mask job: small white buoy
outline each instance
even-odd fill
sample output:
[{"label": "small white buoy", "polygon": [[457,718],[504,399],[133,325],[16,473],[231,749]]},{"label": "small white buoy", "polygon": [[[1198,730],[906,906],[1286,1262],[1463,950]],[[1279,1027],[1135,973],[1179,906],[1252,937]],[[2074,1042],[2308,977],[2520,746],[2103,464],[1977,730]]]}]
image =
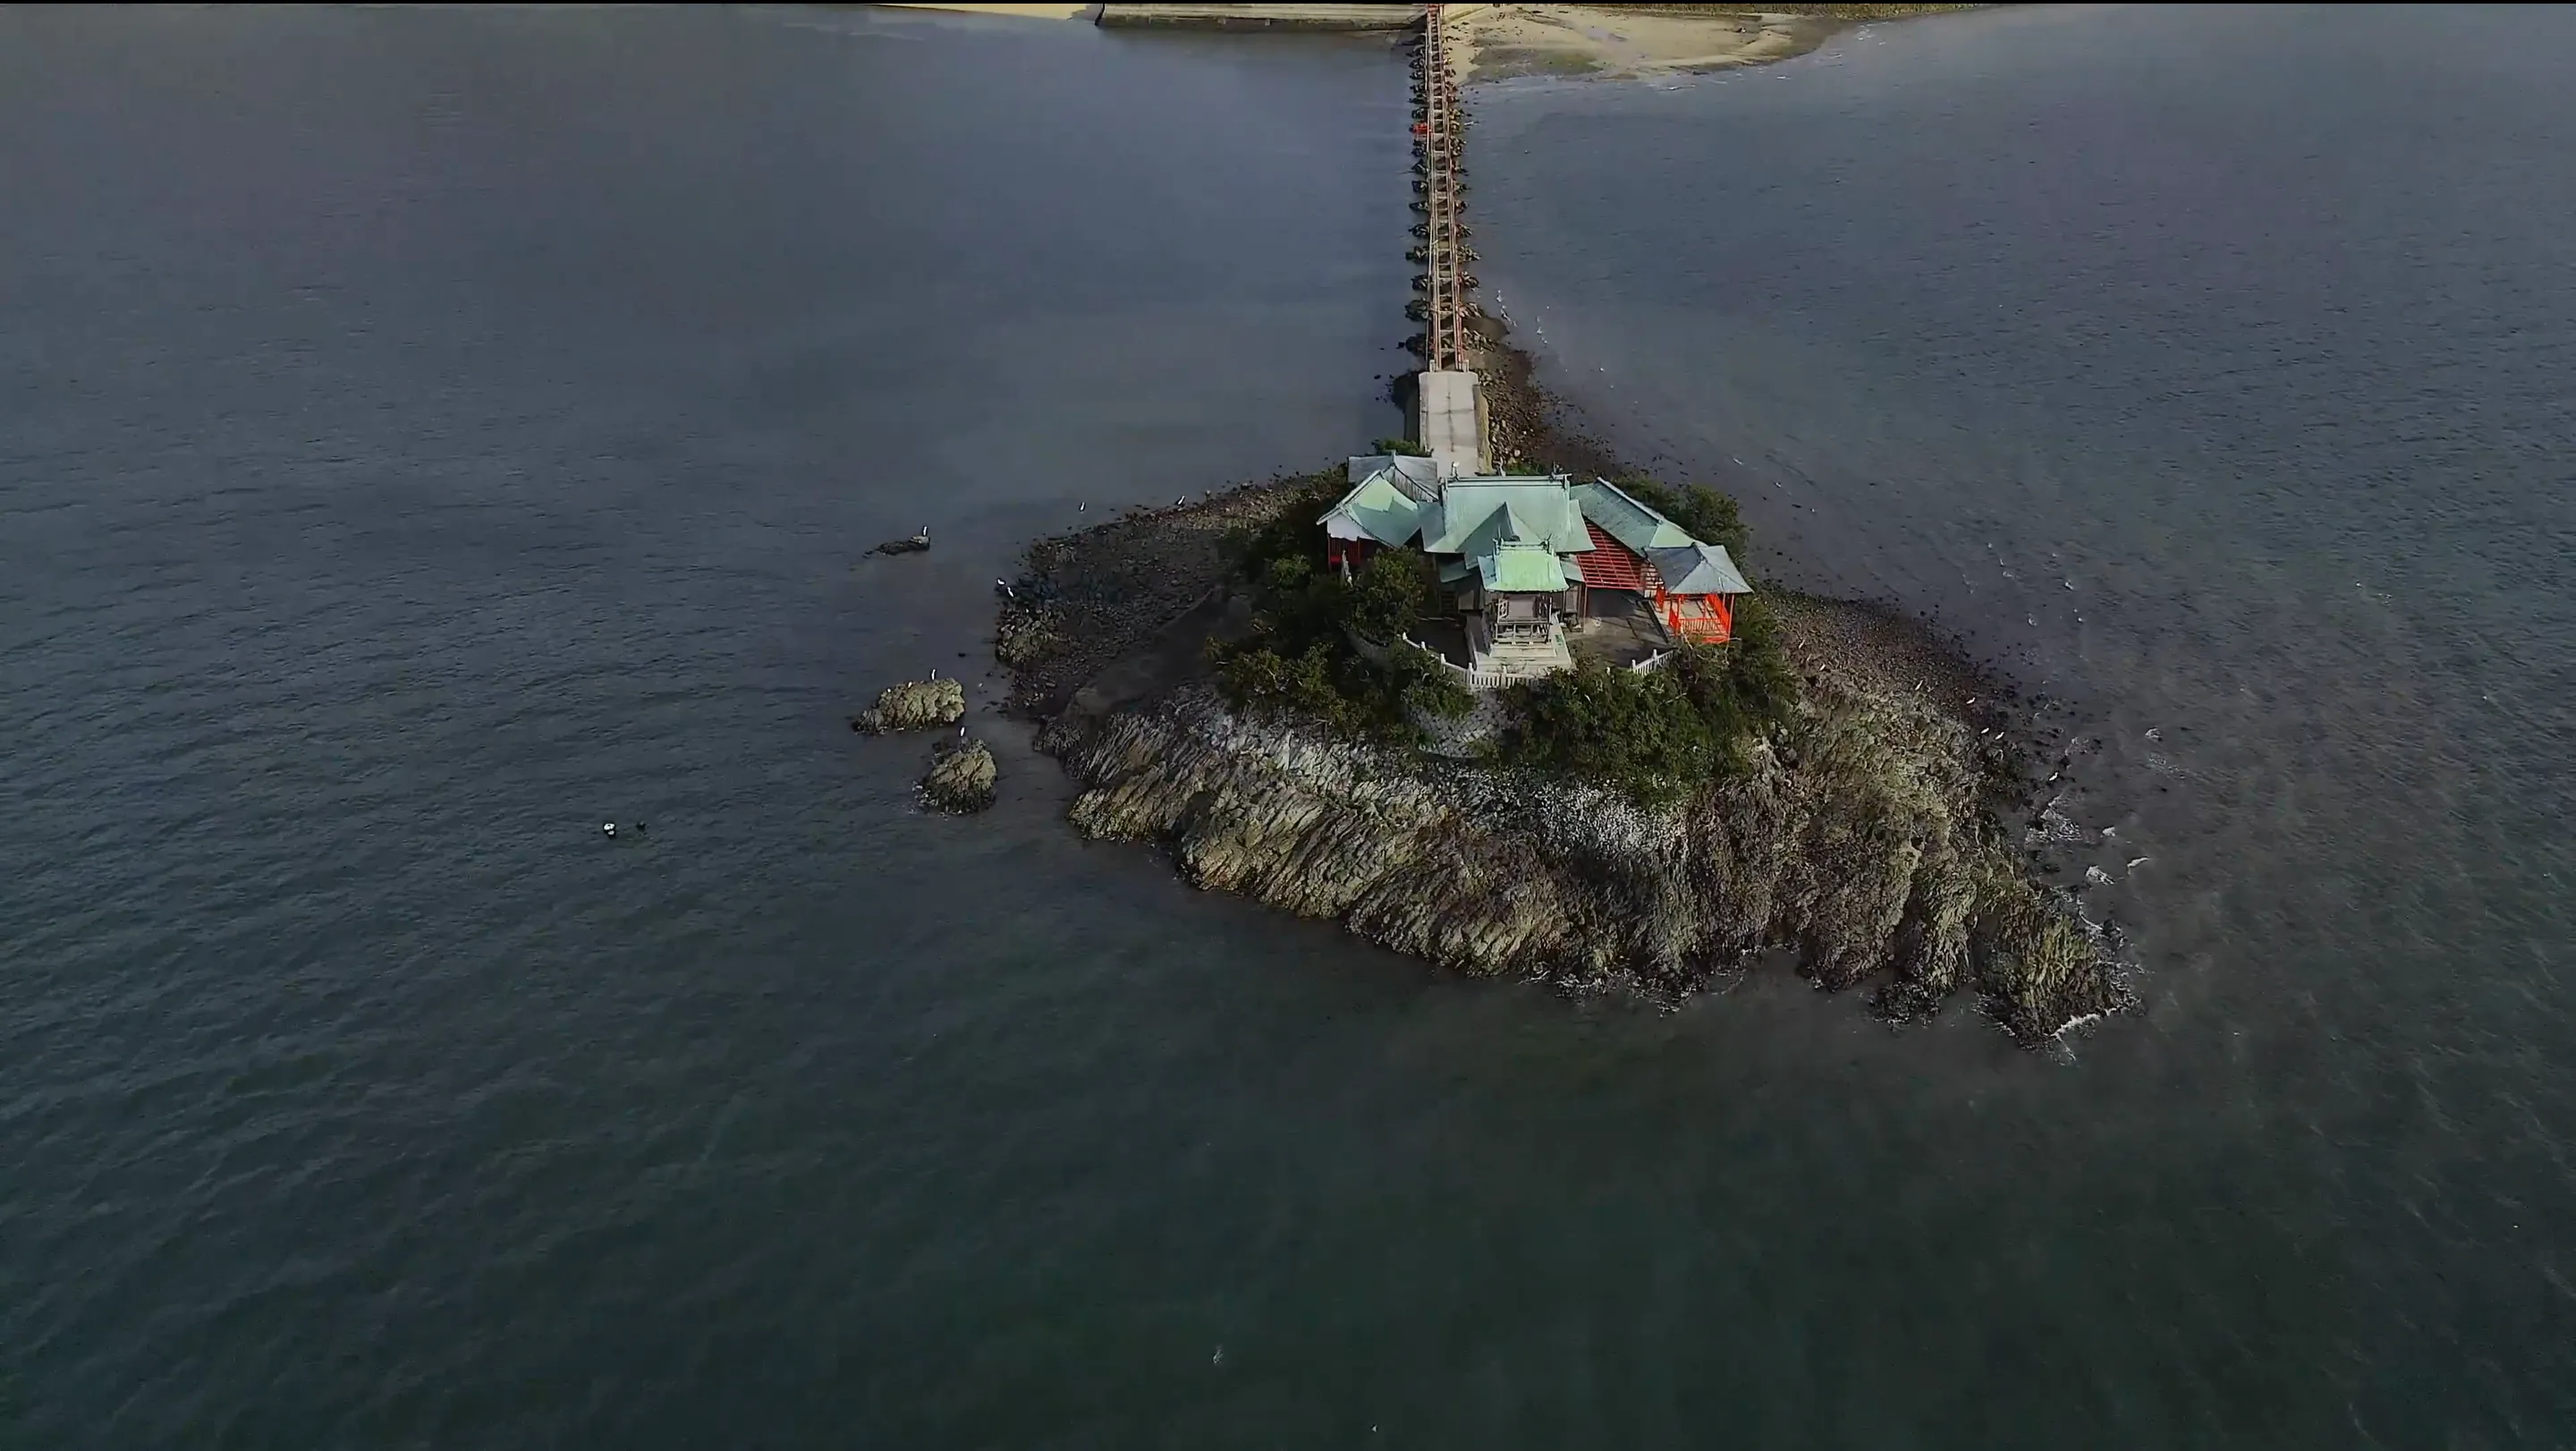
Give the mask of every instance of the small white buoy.
[{"label": "small white buoy", "polygon": [[614,822],[608,822],[603,824],[603,831],[606,836],[612,837],[616,836],[617,828]]}]

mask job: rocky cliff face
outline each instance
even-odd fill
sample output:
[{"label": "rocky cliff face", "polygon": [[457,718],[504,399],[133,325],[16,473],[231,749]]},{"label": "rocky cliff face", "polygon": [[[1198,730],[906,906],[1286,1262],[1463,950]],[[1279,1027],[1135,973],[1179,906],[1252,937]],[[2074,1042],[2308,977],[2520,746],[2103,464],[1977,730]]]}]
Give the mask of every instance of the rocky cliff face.
[{"label": "rocky cliff face", "polygon": [[[1647,808],[1604,790],[1326,737],[1306,726],[1236,717],[1166,649],[1163,679],[1076,691],[1039,738],[1085,786],[1069,817],[1086,835],[1166,844],[1189,880],[1306,916],[1337,920],[1367,939],[1466,974],[1540,976],[1563,986],[1679,997],[1775,948],[1793,949],[1810,979],[1831,990],[1869,984],[1878,1008],[1897,1019],[1924,1016],[1957,993],[1972,993],[2023,1043],[2039,1043],[2074,1019],[2119,1008],[2126,994],[2100,941],[2024,872],[1999,817],[2018,804],[2014,759],[1970,670],[1899,623],[1855,605],[1774,596],[1804,688],[1797,722],[1754,748],[1752,769],[1671,808]],[[1081,598],[1079,538],[1054,544],[1031,588],[1059,601]],[[1204,533],[1179,532],[1196,562]],[[1212,588],[1215,574],[1169,586]],[[1141,547],[1133,520],[1121,550]]]},{"label": "rocky cliff face", "polygon": [[2076,1017],[2115,1008],[2121,994],[2096,943],[2025,880],[1993,822],[1961,807],[1982,795],[1966,735],[1951,723],[1846,698],[1816,713],[1790,747],[1761,750],[1753,771],[1684,805],[1654,811],[1605,792],[1324,739],[1292,725],[1238,719],[1204,691],[1186,690],[1147,709],[1061,722],[1046,742],[1088,788],[1070,810],[1072,824],[1091,836],[1168,843],[1187,879],[1307,916],[1337,919],[1364,938],[1466,974],[1540,976],[1568,987],[1687,994],[1771,947],[1793,947],[1821,987],[1877,983],[1876,1003],[1893,1017],[1919,1016],[1968,988],[2023,1042],[2039,1041]]}]

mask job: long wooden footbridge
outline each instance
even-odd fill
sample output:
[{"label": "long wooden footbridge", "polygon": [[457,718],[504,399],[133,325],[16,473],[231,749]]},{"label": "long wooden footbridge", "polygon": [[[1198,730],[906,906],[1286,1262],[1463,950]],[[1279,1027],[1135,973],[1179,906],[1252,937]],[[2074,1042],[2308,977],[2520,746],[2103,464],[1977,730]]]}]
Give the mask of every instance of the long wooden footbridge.
[{"label": "long wooden footbridge", "polygon": [[1456,472],[1481,473],[1486,466],[1485,432],[1470,344],[1471,278],[1464,268],[1470,256],[1462,202],[1464,187],[1464,119],[1447,34],[1445,6],[1427,5],[1417,63],[1415,122],[1417,186],[1423,215],[1424,371],[1417,377],[1416,437],[1445,468]]},{"label": "long wooden footbridge", "polygon": [[1429,6],[1419,58],[1415,128],[1418,184],[1425,216],[1426,365],[1435,371],[1468,367],[1461,194],[1461,156],[1463,139],[1456,84],[1447,53],[1440,5]]}]

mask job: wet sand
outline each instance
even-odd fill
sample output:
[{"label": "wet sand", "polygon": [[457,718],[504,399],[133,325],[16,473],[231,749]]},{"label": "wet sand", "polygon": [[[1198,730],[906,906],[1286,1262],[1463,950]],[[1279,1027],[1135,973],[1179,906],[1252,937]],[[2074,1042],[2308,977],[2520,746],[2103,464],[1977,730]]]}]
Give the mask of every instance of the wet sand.
[{"label": "wet sand", "polygon": [[1488,80],[1530,75],[1592,75],[1632,77],[1665,72],[1713,70],[1772,63],[1810,51],[1843,25],[1831,16],[1775,13],[1661,14],[1594,6],[1508,4],[1453,7],[1449,38],[1462,80]]}]

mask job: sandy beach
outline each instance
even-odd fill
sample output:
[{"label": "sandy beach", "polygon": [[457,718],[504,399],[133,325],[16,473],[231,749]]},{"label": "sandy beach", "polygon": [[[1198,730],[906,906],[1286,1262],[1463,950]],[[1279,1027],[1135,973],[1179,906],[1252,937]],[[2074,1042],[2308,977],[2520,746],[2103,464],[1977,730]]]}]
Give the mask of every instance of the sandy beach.
[{"label": "sandy beach", "polygon": [[1567,5],[1496,4],[1449,6],[1450,42],[1463,80],[1488,80],[1530,75],[1592,75],[1630,77],[1678,71],[1702,71],[1773,63],[1811,50],[1846,23],[1832,15],[1771,12],[1659,13],[1640,9]]}]

